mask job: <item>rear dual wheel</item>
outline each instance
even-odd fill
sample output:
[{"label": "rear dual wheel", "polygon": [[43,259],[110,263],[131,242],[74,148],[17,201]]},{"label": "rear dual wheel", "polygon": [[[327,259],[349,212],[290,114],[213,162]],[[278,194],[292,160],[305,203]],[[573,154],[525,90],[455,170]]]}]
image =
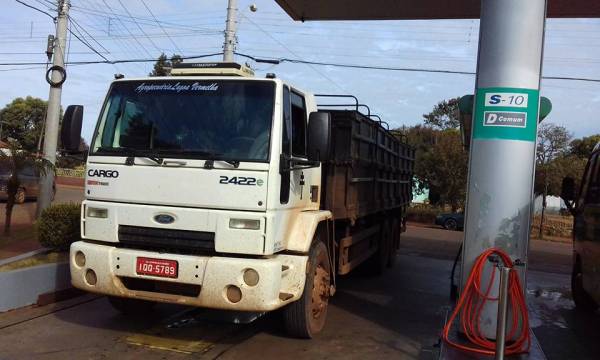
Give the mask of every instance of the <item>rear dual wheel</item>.
[{"label": "rear dual wheel", "polygon": [[367,266],[368,272],[377,275],[382,275],[386,268],[393,266],[395,261],[396,245],[396,236],[400,236],[399,229],[398,232],[394,232],[395,227],[394,222],[387,218],[381,225],[381,229],[379,233],[379,240],[377,252],[368,259],[365,265]]},{"label": "rear dual wheel", "polygon": [[303,293],[300,299],[286,306],[283,310],[285,328],[287,333],[292,336],[300,338],[312,338],[324,328],[330,295],[331,277],[331,267],[329,259],[327,246],[317,237],[313,242],[309,254],[309,258],[307,268],[307,275],[304,288]]}]

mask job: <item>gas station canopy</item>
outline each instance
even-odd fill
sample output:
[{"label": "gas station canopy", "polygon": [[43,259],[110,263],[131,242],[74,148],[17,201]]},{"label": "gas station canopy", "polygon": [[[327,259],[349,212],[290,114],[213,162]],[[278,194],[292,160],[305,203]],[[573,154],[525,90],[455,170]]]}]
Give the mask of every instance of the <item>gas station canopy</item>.
[{"label": "gas station canopy", "polygon": [[[474,19],[480,17],[480,0],[372,0],[368,1],[362,0],[275,0],[294,20],[306,21],[313,20],[407,20],[412,19],[416,20],[423,19]],[[589,18],[600,17],[600,1],[594,0],[548,0],[547,18]]]}]

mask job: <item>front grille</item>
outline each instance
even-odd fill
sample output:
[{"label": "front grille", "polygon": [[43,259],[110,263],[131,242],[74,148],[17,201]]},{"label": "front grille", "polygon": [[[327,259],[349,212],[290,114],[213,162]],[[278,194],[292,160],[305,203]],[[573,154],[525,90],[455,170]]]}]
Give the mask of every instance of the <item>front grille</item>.
[{"label": "front grille", "polygon": [[215,232],[206,232],[182,230],[163,229],[146,227],[119,225],[118,233],[120,244],[125,247],[139,249],[145,249],[155,251],[185,254],[214,253],[215,249],[214,239],[215,237]]}]

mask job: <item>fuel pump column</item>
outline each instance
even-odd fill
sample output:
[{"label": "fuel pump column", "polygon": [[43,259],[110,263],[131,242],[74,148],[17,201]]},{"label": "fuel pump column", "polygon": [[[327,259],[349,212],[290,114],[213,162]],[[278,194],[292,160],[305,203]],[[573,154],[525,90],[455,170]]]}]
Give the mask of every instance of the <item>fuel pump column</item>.
[{"label": "fuel pump column", "polygon": [[[463,290],[476,259],[490,248],[503,249],[513,261],[518,260],[524,264],[515,268],[524,285],[525,279],[532,210],[532,200],[537,128],[540,98],[539,94],[546,8],[546,0],[482,0],[478,61],[470,154],[468,189],[461,283]],[[496,335],[497,305],[493,301],[482,309],[479,328],[486,338],[494,339]],[[489,264],[482,273],[483,279],[489,279],[494,268]],[[496,298],[498,286],[496,275],[490,296]]]}]

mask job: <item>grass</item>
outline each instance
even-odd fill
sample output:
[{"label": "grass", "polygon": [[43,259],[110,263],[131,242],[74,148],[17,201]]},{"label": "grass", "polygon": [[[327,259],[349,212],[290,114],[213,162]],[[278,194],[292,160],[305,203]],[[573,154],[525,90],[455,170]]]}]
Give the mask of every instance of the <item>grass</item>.
[{"label": "grass", "polygon": [[0,267],[0,272],[20,269],[30,267],[46,264],[53,263],[66,262],[69,258],[69,254],[66,252],[52,252],[44,254],[40,254],[24,259],[1,266]]}]

